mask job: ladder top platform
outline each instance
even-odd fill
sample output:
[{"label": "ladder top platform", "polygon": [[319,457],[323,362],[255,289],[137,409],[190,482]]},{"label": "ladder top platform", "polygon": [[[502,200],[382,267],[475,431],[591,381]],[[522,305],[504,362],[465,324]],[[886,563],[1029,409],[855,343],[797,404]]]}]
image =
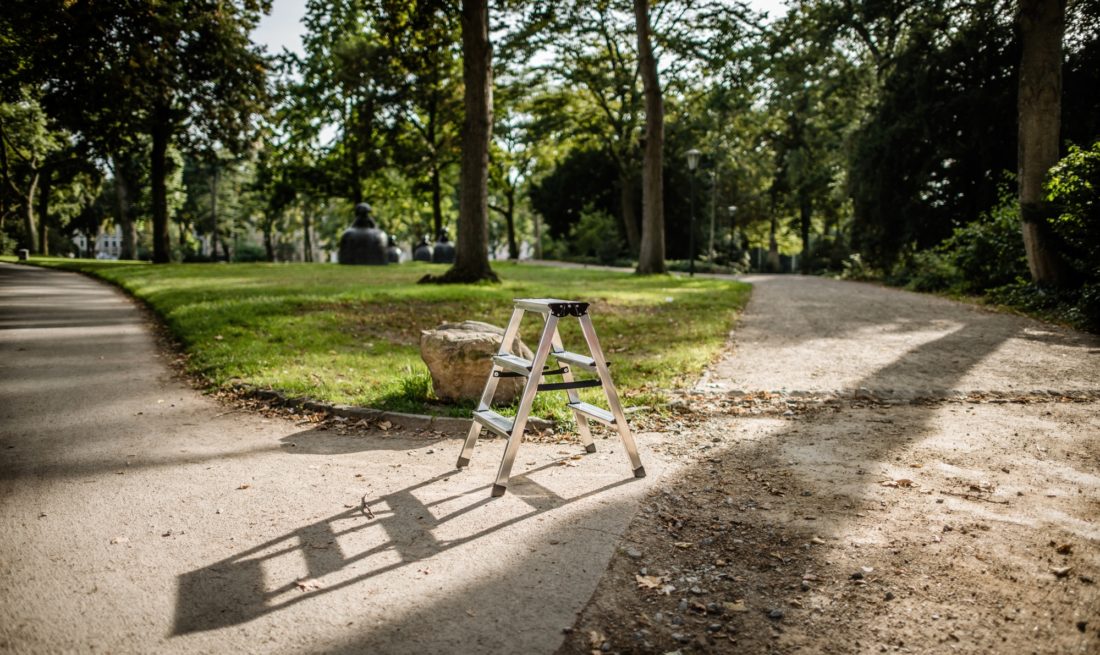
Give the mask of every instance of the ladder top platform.
[{"label": "ladder top platform", "polygon": [[586,315],[589,303],[584,302],[547,298],[530,298],[528,299],[515,299],[513,304],[516,308],[545,314],[549,313],[557,317],[573,316],[578,317]]}]

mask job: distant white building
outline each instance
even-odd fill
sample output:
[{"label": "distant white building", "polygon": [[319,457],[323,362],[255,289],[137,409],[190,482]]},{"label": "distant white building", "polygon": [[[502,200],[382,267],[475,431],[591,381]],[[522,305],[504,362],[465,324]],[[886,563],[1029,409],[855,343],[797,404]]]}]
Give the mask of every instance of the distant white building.
[{"label": "distant white building", "polygon": [[109,259],[114,260],[118,259],[121,253],[121,229],[117,225],[110,231],[105,231],[101,229],[90,245],[89,240],[82,232],[77,231],[72,240],[83,256],[99,259]]}]

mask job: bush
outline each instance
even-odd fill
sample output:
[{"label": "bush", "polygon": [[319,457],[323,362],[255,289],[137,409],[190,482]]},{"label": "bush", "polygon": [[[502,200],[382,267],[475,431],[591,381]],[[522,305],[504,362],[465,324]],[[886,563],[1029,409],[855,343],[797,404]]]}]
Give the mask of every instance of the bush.
[{"label": "bush", "polygon": [[959,271],[952,261],[951,255],[940,247],[922,251],[909,251],[904,254],[886,278],[888,284],[904,287],[911,290],[924,292],[949,291],[957,289],[960,281]]},{"label": "bush", "polygon": [[956,228],[950,236],[934,248],[922,251],[907,250],[885,280],[889,283],[918,291],[947,291],[953,293],[979,294],[991,289],[1015,284],[1027,276],[1028,272],[1020,227],[1018,206],[1015,195],[1008,185],[1003,185],[1000,191],[998,204],[989,212],[983,214],[975,221]]},{"label": "bush", "polygon": [[1100,284],[1094,283],[1086,284],[1077,289],[1056,289],[1038,286],[1028,281],[1021,280],[1015,283],[987,291],[987,298],[996,303],[1009,306],[1056,321],[1065,323],[1093,332],[1100,332]]},{"label": "bush", "polygon": [[3,231],[0,231],[0,255],[14,255],[17,248],[17,241],[13,238]]},{"label": "bush", "polygon": [[1014,283],[1020,278],[1029,275],[1021,233],[1018,204],[1014,192],[1006,185],[1001,187],[998,204],[989,212],[982,214],[977,221],[955,229],[953,234],[936,249],[943,253],[957,270],[957,278],[953,284],[959,292],[979,293],[985,290]]},{"label": "bush", "polygon": [[599,263],[607,265],[615,263],[625,249],[625,245],[619,236],[616,219],[607,211],[595,209],[590,203],[582,210],[580,219],[577,224],[570,228],[569,250],[572,255],[583,257],[595,257]]},{"label": "bush", "polygon": [[233,262],[263,262],[267,261],[266,249],[261,246],[251,243],[242,243],[233,250]]},{"label": "bush", "polygon": [[1048,200],[1059,207],[1059,215],[1052,222],[1052,228],[1065,244],[1065,255],[1068,262],[1086,284],[1100,282],[1100,140],[1087,150],[1071,144],[1068,154],[1051,169],[1047,184]]}]

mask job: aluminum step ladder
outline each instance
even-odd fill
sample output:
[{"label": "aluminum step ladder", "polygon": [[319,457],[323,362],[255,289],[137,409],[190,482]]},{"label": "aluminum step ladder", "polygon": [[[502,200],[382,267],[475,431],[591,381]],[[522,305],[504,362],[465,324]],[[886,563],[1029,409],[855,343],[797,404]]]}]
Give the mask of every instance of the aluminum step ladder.
[{"label": "aluminum step ladder", "polygon": [[[514,461],[520,446],[536,392],[565,390],[568,398],[567,406],[574,414],[582,441],[588,454],[596,451],[588,421],[594,420],[616,429],[628,454],[635,478],[646,476],[628,425],[588,311],[589,303],[556,299],[515,299],[513,312],[497,354],[492,357],[493,365],[477,408],[473,414],[473,421],[457,463],[458,469],[468,466],[475,444],[483,429],[488,429],[507,438],[507,443],[491,495],[497,498],[505,493]],[[515,418],[504,417],[490,408],[501,377],[527,377]],[[544,326],[532,360],[525,359],[511,351],[525,312],[542,314]],[[577,317],[591,356],[565,351],[557,328],[559,319],[570,316]],[[576,389],[597,386],[603,387],[609,410],[581,401]],[[574,368],[594,374],[596,379],[576,380],[571,372]],[[543,378],[550,375],[560,375],[563,381],[559,383],[544,383]],[[552,356],[559,367],[551,370],[546,363]]]}]

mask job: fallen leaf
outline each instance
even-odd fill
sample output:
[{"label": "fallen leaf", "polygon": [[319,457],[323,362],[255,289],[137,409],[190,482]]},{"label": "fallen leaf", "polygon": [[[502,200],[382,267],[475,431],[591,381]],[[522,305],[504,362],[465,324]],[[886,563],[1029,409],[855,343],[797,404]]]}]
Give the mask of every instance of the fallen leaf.
[{"label": "fallen leaf", "polygon": [[1067,576],[1072,569],[1069,565],[1065,567],[1051,567],[1051,571],[1056,577],[1061,578]]},{"label": "fallen leaf", "polygon": [[296,586],[302,591],[307,591],[311,589],[320,589],[322,585],[317,581],[312,579],[304,578],[295,582]]},{"label": "fallen leaf", "polygon": [[636,573],[635,577],[638,587],[642,589],[658,589],[666,579],[662,576],[637,575]]},{"label": "fallen leaf", "polygon": [[241,490],[247,489],[251,487],[251,485],[247,483],[243,483],[236,489]]},{"label": "fallen leaf", "polygon": [[674,546],[681,549],[689,549],[693,547],[693,542],[674,542]]},{"label": "fallen leaf", "polygon": [[722,605],[725,611],[741,613],[749,611],[743,600],[738,600],[734,602],[724,602]]},{"label": "fallen leaf", "polygon": [[605,634],[597,630],[590,630],[588,633],[589,644],[594,648],[600,648],[606,640]]},{"label": "fallen leaf", "polygon": [[221,341],[225,338],[221,335],[216,335],[212,338],[217,341]]},{"label": "fallen leaf", "polygon": [[1072,553],[1073,545],[1070,543],[1065,543],[1060,545],[1056,549],[1056,553],[1067,555]]},{"label": "fallen leaf", "polygon": [[116,536],[110,540],[110,544],[121,544],[128,543],[129,539],[124,536]]},{"label": "fallen leaf", "polygon": [[392,422],[388,421],[383,421],[378,424],[378,426],[382,431],[390,430],[393,426]]}]

